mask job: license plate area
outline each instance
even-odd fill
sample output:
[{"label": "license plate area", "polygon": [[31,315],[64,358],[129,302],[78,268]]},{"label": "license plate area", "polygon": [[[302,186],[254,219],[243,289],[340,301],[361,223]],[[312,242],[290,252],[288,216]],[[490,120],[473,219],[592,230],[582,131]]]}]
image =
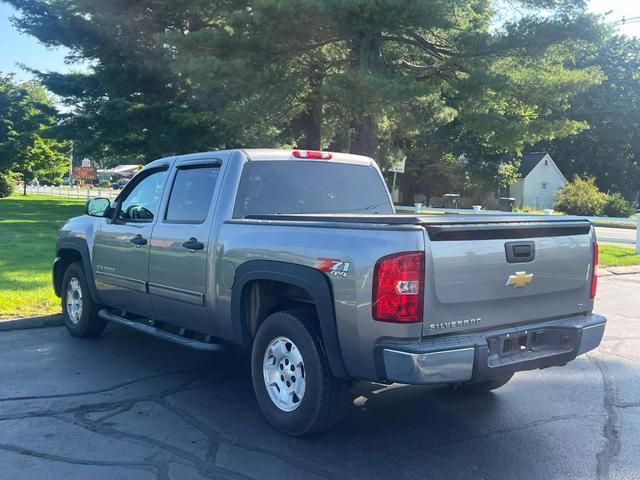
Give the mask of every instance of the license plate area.
[{"label": "license plate area", "polygon": [[529,350],[529,334],[504,335],[499,337],[499,346],[500,344],[499,355],[502,357],[515,354],[520,354]]},{"label": "license plate area", "polygon": [[487,338],[488,350],[488,366],[501,366],[507,364],[521,362],[549,356],[562,354],[572,351],[578,344],[578,334],[575,329],[557,328],[542,328],[540,329],[506,333]]}]

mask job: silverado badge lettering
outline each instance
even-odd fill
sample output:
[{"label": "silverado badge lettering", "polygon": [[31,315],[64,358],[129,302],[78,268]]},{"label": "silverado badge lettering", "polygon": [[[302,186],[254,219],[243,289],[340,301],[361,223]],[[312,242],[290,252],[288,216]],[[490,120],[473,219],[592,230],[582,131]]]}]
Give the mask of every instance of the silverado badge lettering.
[{"label": "silverado badge lettering", "polygon": [[101,272],[114,273],[116,268],[97,264],[99,265],[96,265],[96,271]]},{"label": "silverado badge lettering", "polygon": [[429,324],[429,329],[436,330],[454,328],[469,326],[474,325],[479,325],[483,319],[479,318],[464,319],[466,320],[435,323]]}]

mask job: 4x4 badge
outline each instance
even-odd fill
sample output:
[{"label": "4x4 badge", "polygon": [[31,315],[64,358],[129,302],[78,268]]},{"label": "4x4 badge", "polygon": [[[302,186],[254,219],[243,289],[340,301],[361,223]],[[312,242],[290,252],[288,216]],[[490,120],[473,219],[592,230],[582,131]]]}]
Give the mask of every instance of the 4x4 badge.
[{"label": "4x4 badge", "polygon": [[333,276],[339,277],[346,278],[350,268],[350,262],[346,262],[339,259],[325,258],[318,258],[319,263],[316,266],[317,269],[323,272],[325,272]]}]

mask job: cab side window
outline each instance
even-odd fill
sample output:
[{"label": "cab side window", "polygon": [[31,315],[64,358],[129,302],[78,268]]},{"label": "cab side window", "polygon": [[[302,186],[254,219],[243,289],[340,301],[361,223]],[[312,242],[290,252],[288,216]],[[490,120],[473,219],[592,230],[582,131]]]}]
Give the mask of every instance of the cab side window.
[{"label": "cab side window", "polygon": [[163,189],[167,172],[166,170],[159,170],[151,173],[135,184],[132,189],[127,192],[125,197],[121,200],[121,204],[117,219],[123,221],[148,222],[152,222],[157,212]]},{"label": "cab side window", "polygon": [[206,219],[212,200],[214,191],[219,174],[219,166],[202,166],[184,167],[177,170],[168,204],[165,220],[170,223],[201,223]]}]

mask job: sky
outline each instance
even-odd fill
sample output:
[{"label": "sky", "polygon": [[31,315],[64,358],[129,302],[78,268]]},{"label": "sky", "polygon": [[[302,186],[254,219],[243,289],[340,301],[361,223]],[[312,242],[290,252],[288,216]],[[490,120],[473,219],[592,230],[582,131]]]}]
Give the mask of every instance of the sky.
[{"label": "sky", "polygon": [[[67,72],[78,67],[65,64],[65,55],[67,51],[63,48],[48,48],[39,43],[35,38],[20,33],[13,28],[9,19],[14,13],[12,7],[0,1],[0,73],[14,72],[18,80],[28,80],[32,74],[19,67],[20,63],[37,70]],[[633,36],[640,36],[640,0],[591,0],[589,8],[591,12],[603,14],[610,12],[607,17],[611,22],[617,22],[624,18],[628,19],[638,17],[637,21],[619,25],[618,28],[620,33]]]},{"label": "sky", "polygon": [[18,63],[22,63],[34,69],[61,71],[68,71],[69,67],[64,63],[65,51],[61,49],[48,49],[31,36],[22,34],[15,30],[8,19],[13,13],[12,7],[0,1],[0,72],[5,73],[15,72],[18,80],[26,80],[31,78],[31,74],[19,68]]}]

